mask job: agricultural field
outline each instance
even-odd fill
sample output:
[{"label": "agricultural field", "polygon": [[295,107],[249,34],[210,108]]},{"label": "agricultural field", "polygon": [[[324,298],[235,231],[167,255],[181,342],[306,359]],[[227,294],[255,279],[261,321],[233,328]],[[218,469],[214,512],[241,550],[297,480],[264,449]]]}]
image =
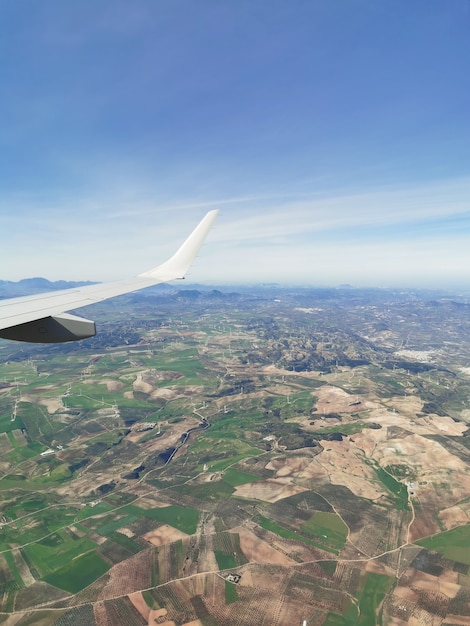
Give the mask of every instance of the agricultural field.
[{"label": "agricultural field", "polygon": [[102,328],[96,338],[75,344],[41,346],[0,341],[0,623],[23,626],[27,624],[135,624],[255,626],[259,624],[349,626],[470,623],[470,430],[470,333],[470,307],[461,301],[427,294],[363,290],[274,290],[235,292],[231,290],[155,290],[99,305],[92,314]]}]

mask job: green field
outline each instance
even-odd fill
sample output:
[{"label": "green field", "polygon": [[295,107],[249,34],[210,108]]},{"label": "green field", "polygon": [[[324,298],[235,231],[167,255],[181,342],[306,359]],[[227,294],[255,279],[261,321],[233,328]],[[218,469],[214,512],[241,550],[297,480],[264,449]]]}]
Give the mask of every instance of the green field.
[{"label": "green field", "polygon": [[38,542],[25,546],[22,550],[24,556],[28,563],[32,563],[34,567],[42,578],[68,565],[73,562],[81,555],[92,550],[96,547],[94,543],[86,538],[77,540],[63,539],[56,545],[46,545],[51,542],[46,539],[41,542]]},{"label": "green field", "polygon": [[234,487],[244,484],[254,482],[260,479],[259,477],[242,471],[231,468],[229,468],[223,472],[223,480],[231,486]]},{"label": "green field", "polygon": [[386,470],[374,463],[370,462],[368,463],[373,467],[378,479],[394,497],[393,499],[395,507],[399,510],[409,510],[408,489],[406,485],[398,481],[389,473]]},{"label": "green field", "polygon": [[361,432],[365,429],[370,428],[370,424],[362,422],[355,422],[347,424],[339,424],[335,426],[322,428],[314,431],[317,434],[325,434],[339,432],[345,435],[353,435],[357,433]]},{"label": "green field", "polygon": [[258,423],[263,417],[262,413],[253,411],[253,412],[250,411],[248,415],[241,417],[236,414],[230,413],[214,421],[211,426],[204,434],[206,439],[218,439],[243,440],[245,434],[248,428],[253,428],[258,420]]},{"label": "green field", "polygon": [[420,540],[415,543],[432,551],[439,552],[449,559],[470,565],[470,524],[468,524]]},{"label": "green field", "polygon": [[362,590],[358,593],[360,614],[358,622],[358,626],[370,626],[381,623],[380,614],[380,608],[385,596],[394,582],[395,578],[372,573],[367,573],[365,581]]},{"label": "green field", "polygon": [[329,547],[339,552],[343,547],[348,535],[348,528],[339,516],[333,513],[321,512],[316,512],[310,519],[301,526],[301,530],[317,537],[321,541],[327,543]]},{"label": "green field", "polygon": [[76,520],[80,521],[104,513],[111,511],[114,507],[109,504],[105,501],[103,501],[91,506],[89,505],[84,507],[78,512],[76,516]]},{"label": "green field", "polygon": [[[32,481],[28,481],[25,475],[20,473],[13,473],[9,474],[7,478],[2,478],[0,481],[0,490],[21,489],[35,491],[35,485]],[[37,487],[40,489],[40,486]]]},{"label": "green field", "polygon": [[[247,458],[260,455],[260,450],[237,438],[218,438],[215,442],[211,435],[212,427],[200,433],[191,446],[190,451],[190,456],[196,459],[198,464],[197,469],[200,472],[205,471],[218,472],[223,471],[241,461]],[[231,484],[233,478],[238,475],[229,472],[227,484]],[[238,476],[249,476],[244,473]]]},{"label": "green field", "polygon": [[71,561],[66,565],[43,578],[44,581],[71,593],[77,593],[92,583],[110,568],[109,564],[100,556],[96,552],[92,551],[81,555]]},{"label": "green field", "polygon": [[293,539],[319,548],[333,553],[338,555],[339,550],[327,544],[327,542],[322,538],[315,541],[311,539],[304,534],[287,529],[273,521],[260,515],[257,519],[259,524],[264,528],[286,539]]},{"label": "green field", "polygon": [[101,526],[97,527],[96,531],[101,535],[108,536],[112,533],[121,528],[129,525],[138,519],[138,517],[132,514],[128,514],[115,519],[113,515],[108,516],[109,521]]},{"label": "green field", "polygon": [[[0,555],[4,558],[7,564],[8,568],[9,577],[13,578],[14,583],[11,587],[15,586],[19,588],[23,587],[24,585],[23,581],[17,567],[16,562],[12,553],[8,551],[4,552]],[[5,585],[7,588],[9,585]]]},{"label": "green field", "polygon": [[382,626],[381,611],[381,605],[386,595],[394,582],[395,578],[372,573],[368,573],[363,576],[359,589],[356,595],[357,603],[352,602],[348,610],[342,616],[334,613],[329,613],[323,626]]},{"label": "green field", "polygon": [[173,505],[165,507],[150,509],[143,509],[131,504],[124,507],[122,510],[138,518],[143,517],[147,517],[168,524],[181,531],[190,535],[195,533],[199,519],[199,511],[189,507],[184,507],[177,505]]},{"label": "green field", "polygon": [[228,554],[220,550],[213,550],[220,570],[232,569],[237,566],[236,560],[232,554]]},{"label": "green field", "polygon": [[0,416],[0,433],[13,431],[14,430],[24,428],[24,424],[19,414],[13,422],[11,419],[12,415],[9,413]]},{"label": "green field", "polygon": [[[215,472],[224,470],[230,466],[251,456],[255,456],[259,455],[259,450],[254,448],[250,448],[244,452],[243,452],[231,457],[227,457],[226,459],[215,461],[209,465],[209,469]],[[248,448],[248,446],[245,447]]]},{"label": "green field", "polygon": [[225,603],[228,604],[235,602],[239,599],[239,598],[235,584],[228,581],[225,581]]},{"label": "green field", "polygon": [[205,483],[193,485],[191,483],[178,486],[174,488],[176,492],[187,495],[202,501],[220,501],[230,497],[235,490],[229,484],[222,480],[217,481],[213,481]]}]

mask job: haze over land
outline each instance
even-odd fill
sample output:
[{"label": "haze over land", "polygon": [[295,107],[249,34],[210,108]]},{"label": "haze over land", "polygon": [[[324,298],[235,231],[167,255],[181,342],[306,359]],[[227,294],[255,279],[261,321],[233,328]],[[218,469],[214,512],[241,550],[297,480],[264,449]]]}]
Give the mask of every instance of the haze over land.
[{"label": "haze over land", "polygon": [[107,280],[135,274],[166,258],[206,210],[219,206],[223,211],[192,273],[195,280],[233,283],[267,281],[280,283],[431,286],[460,285],[468,281],[470,107],[466,77],[470,49],[468,1],[383,2],[314,0],[229,2],[88,0],[76,3],[7,0],[0,5],[2,94],[0,192],[2,278],[13,280],[34,274],[54,279]]}]

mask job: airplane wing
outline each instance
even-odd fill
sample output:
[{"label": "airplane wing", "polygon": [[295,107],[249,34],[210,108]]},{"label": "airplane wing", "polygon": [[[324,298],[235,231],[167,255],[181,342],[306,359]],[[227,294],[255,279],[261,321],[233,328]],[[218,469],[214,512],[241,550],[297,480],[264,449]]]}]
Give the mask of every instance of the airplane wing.
[{"label": "airplane wing", "polygon": [[0,300],[0,337],[13,340],[46,343],[64,342],[87,338],[96,335],[95,322],[66,313],[67,311],[99,302],[116,296],[135,291],[154,285],[176,279],[183,279],[199,250],[219,211],[213,210],[208,212],[202,220],[172,257],[164,263],[129,280],[92,285],[22,297]]}]

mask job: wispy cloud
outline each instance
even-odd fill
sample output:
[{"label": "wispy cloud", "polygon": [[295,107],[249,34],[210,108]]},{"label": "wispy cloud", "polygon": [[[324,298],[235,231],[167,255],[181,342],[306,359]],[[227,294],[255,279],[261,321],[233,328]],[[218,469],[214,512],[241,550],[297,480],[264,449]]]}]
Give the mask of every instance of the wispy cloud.
[{"label": "wispy cloud", "polygon": [[118,201],[119,190],[110,198],[57,198],[54,203],[43,198],[16,198],[3,199],[3,206],[8,208],[3,221],[5,230],[12,235],[2,248],[2,258],[13,260],[10,278],[19,278],[37,272],[52,278],[115,279],[139,272],[167,258],[207,210],[220,206],[221,214],[192,273],[194,280],[245,281],[354,282],[382,282],[388,277],[404,280],[464,274],[469,266],[468,235],[470,228],[470,179],[457,179],[437,182],[427,186],[375,190],[369,193],[344,195],[323,193],[310,198],[287,194],[271,195],[256,194],[196,202],[178,201],[153,205],[148,197],[137,204],[124,193]]},{"label": "wispy cloud", "polygon": [[[400,226],[404,229],[413,225],[425,224],[457,217],[470,220],[470,179],[464,179],[444,181],[426,186],[376,190],[370,193],[328,196],[325,192],[324,197],[283,202],[273,199],[271,207],[258,212],[256,206],[250,206],[249,215],[245,210],[240,218],[238,214],[217,231],[217,240],[258,240],[262,242],[268,242],[273,238],[332,232],[351,232],[351,228],[356,229],[375,229],[375,237],[378,229],[393,227],[393,233]],[[230,217],[230,208],[225,213]]]}]

